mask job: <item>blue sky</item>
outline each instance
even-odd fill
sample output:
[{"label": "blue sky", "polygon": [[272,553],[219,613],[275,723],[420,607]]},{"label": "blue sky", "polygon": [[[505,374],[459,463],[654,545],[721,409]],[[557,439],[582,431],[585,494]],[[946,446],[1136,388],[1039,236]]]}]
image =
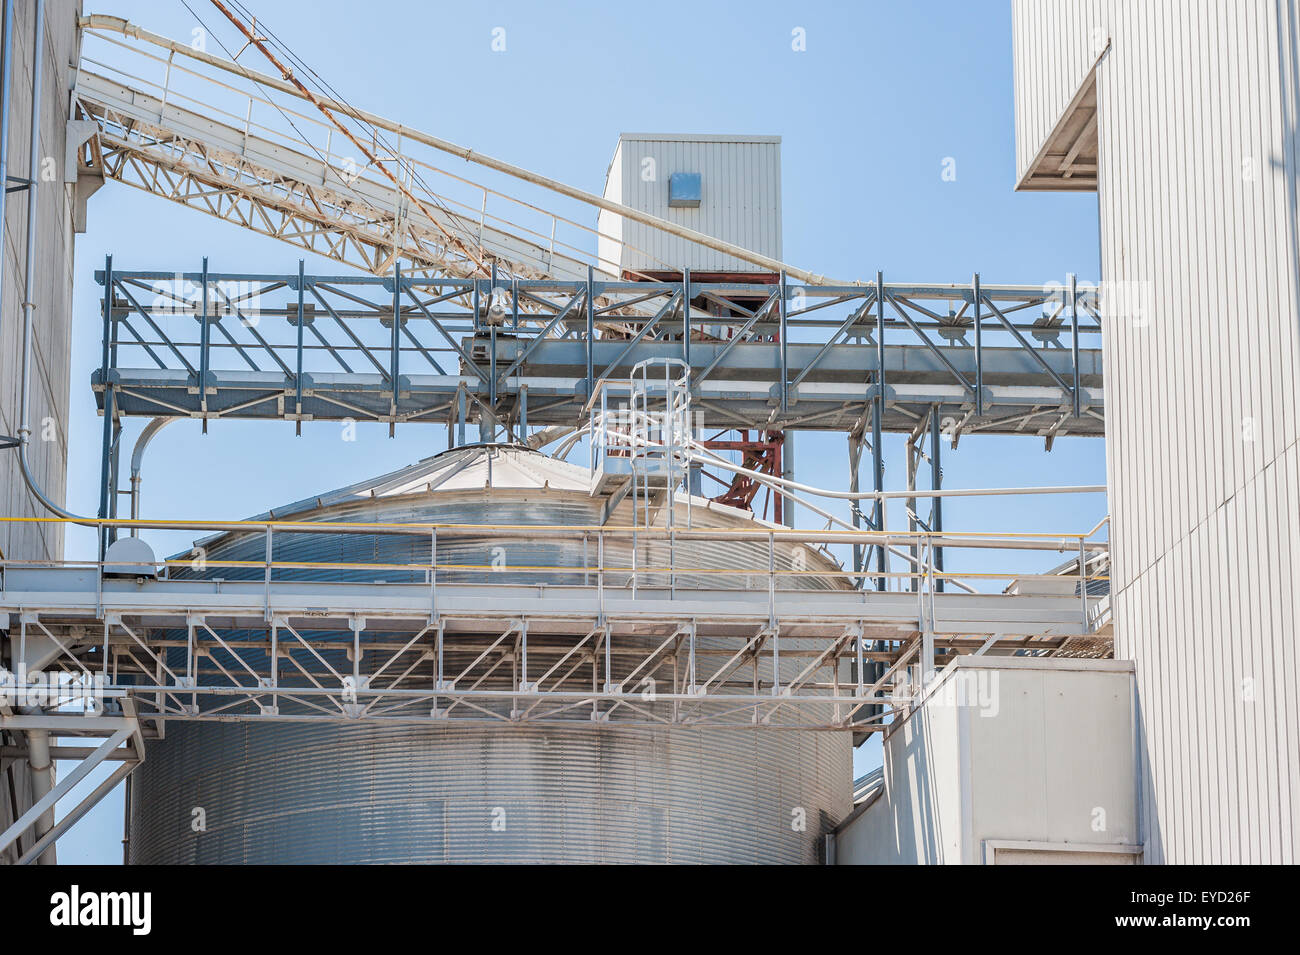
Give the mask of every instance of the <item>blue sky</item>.
[{"label": "blue sky", "polygon": [[[304,16],[301,3],[248,0],[260,19],[353,104],[597,193],[619,132],[772,133],[783,137],[784,259],[796,265],[843,278],[869,278],[882,269],[887,281],[967,282],[976,270],[988,283],[1038,283],[1098,275],[1096,196],[1091,194],[1015,194],[1010,3],[1002,0],[914,3],[505,3],[445,4],[320,0]],[[152,518],[239,518],[413,462],[446,446],[441,426],[411,426],[388,439],[386,426],[359,426],[355,443],[341,443],[337,424],[308,425],[299,439],[286,423],[216,422],[205,437],[196,421],[165,428],[151,446],[144,468],[143,515]],[[90,201],[89,232],[77,238],[68,507],[82,514],[96,511],[100,429],[88,380],[99,350],[98,287],[91,276],[111,251],[117,269],[197,270],[204,255],[220,271],[296,271],[300,251],[117,184],[108,184]],[[1061,439],[1047,455],[1039,438],[967,438],[944,458],[946,487],[1105,483],[1104,448],[1100,439]],[[1105,513],[1102,499],[1083,502],[970,500],[945,505],[948,526],[976,530],[1087,530]],[[60,842],[60,858],[70,862],[119,862],[122,810],[119,788]],[[180,0],[86,0],[86,12],[112,13],[188,44],[197,22]],[[797,479],[822,486],[844,486],[846,447],[843,435],[804,435],[798,443]],[[900,435],[886,442],[888,488],[905,484]],[[189,4],[229,44],[232,34],[207,0]],[[92,556],[93,540],[70,530],[68,557]],[[858,754],[859,772],[878,760],[878,744]],[[341,266],[308,258],[307,268],[336,273]],[[505,29],[505,52],[492,51],[493,29]],[[946,157],[955,159],[956,181],[940,177]],[[791,49],[794,29],[804,30],[806,51]],[[144,420],[132,419],[125,438],[128,449]],[[240,61],[265,69],[252,50]]]}]

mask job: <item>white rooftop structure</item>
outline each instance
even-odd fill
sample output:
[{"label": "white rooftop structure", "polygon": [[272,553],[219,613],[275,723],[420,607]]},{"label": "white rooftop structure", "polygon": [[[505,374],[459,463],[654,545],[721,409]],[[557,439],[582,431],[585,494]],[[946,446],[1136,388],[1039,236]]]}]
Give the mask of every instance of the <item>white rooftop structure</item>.
[{"label": "white rooftop structure", "polygon": [[[603,197],[777,260],[782,256],[781,174],[781,138],[776,136],[744,136],[624,133],[620,137],[608,170]],[[598,218],[600,269],[623,276],[638,277],[635,273],[664,274],[687,268],[699,272],[754,273],[759,271],[754,265],[603,210]]]}]

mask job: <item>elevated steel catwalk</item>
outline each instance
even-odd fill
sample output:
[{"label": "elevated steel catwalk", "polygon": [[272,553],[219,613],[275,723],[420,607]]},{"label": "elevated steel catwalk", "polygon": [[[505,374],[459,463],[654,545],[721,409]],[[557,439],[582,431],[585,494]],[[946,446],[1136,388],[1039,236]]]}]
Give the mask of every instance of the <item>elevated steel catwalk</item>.
[{"label": "elevated steel catwalk", "polygon": [[[142,719],[456,721],[756,726],[871,732],[896,708],[910,705],[911,667],[939,667],[960,653],[1092,654],[1097,632],[1104,600],[1086,592],[1095,572],[1022,574],[1010,593],[937,592],[935,568],[889,573],[890,590],[876,591],[849,570],[822,574],[860,583],[845,589],[808,590],[797,578],[808,571],[778,567],[773,554],[786,545],[864,545],[887,540],[900,547],[928,547],[939,539],[929,535],[765,529],[586,527],[593,557],[539,571],[539,582],[500,582],[492,566],[447,561],[436,549],[461,537],[506,536],[517,531],[486,526],[240,522],[229,527],[271,540],[271,535],[321,532],[421,535],[431,540],[430,561],[403,565],[277,561],[241,563],[234,579],[157,578],[157,565],[94,562],[32,563],[0,559],[0,615],[6,615],[20,685],[39,670],[130,698]],[[1104,556],[1107,545],[1076,534],[1048,540],[1035,535],[951,536],[948,547],[1025,550],[1029,560],[1058,551]],[[719,569],[702,576],[686,564],[691,540],[722,537],[768,549],[767,569]],[[676,555],[656,565],[620,566],[615,541],[667,544]],[[982,586],[998,575],[945,573],[947,580]],[[293,579],[307,568],[327,568],[333,581]],[[573,534],[574,527],[530,527],[530,534]],[[179,557],[164,563],[166,571],[190,562]],[[375,581],[376,570],[406,582]]]},{"label": "elevated steel catwalk", "polygon": [[[310,95],[286,76],[265,74],[152,33],[113,16],[93,15],[82,18],[83,44],[74,96],[79,113],[90,119],[87,170],[366,271],[382,275],[401,259],[416,273],[484,277],[496,266],[517,278],[584,278],[588,267],[597,267],[597,229],[586,223],[597,207],[706,246],[723,248],[769,272],[782,266],[773,260],[458,145],[325,96]],[[652,268],[673,270],[677,265],[637,249]],[[822,278],[789,266],[795,276],[807,280]],[[472,180],[466,162],[488,181]]]},{"label": "elevated steel catwalk", "polygon": [[839,286],[752,283],[636,282],[430,278],[113,270],[111,263],[95,277],[105,288],[105,361],[92,380],[101,410],[110,391],[113,414],[188,417],[450,423],[480,422],[520,441],[533,426],[578,426],[597,380],[626,377],[634,363],[650,357],[681,358],[689,364],[702,427],[864,431],[877,396],[883,397],[882,430],[911,433],[937,411],[945,433],[1100,435],[1104,425],[1100,331],[1092,289],[1046,286],[926,285],[885,283]]},{"label": "elevated steel catwalk", "polygon": [[[82,108],[99,127],[100,162],[105,176],[254,231],[290,242],[304,249],[377,273],[390,269],[396,253],[416,267],[464,275],[482,273],[478,262],[460,253],[448,235],[471,239],[475,250],[515,263],[524,274],[574,276],[585,273],[586,265],[572,251],[537,231],[509,230],[487,211],[486,192],[481,210],[461,203],[437,206],[432,218],[395,200],[393,188],[371,175],[358,174],[355,157],[318,152],[259,133],[261,127],[239,122],[202,103],[189,110],[168,99],[165,89],[157,94],[83,70],[78,75],[76,92]],[[294,122],[310,122],[310,117],[298,115]]]}]

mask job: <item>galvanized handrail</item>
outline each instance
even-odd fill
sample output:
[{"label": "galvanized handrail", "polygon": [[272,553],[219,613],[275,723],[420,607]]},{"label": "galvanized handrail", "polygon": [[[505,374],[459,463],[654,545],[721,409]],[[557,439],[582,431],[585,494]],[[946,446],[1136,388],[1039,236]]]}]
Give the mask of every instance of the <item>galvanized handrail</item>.
[{"label": "galvanized handrail", "polygon": [[[347,572],[403,571],[422,575],[433,588],[446,575],[481,574],[487,584],[502,570],[494,564],[440,561],[433,543],[429,563],[275,560],[273,542],[275,534],[371,534],[379,536],[426,536],[435,541],[462,538],[496,540],[575,535],[595,537],[597,560],[569,565],[510,564],[510,574],[595,579],[600,590],[618,586],[609,578],[624,578],[623,588],[653,588],[655,577],[666,577],[668,590],[683,587],[683,577],[752,581],[765,578],[770,596],[785,588],[780,586],[803,578],[854,581],[853,589],[868,590],[867,582],[884,578],[887,587],[915,583],[923,619],[933,618],[933,598],[939,582],[963,583],[970,592],[977,592],[973,584],[982,581],[1077,580],[1085,620],[1088,614],[1087,584],[1110,578],[1087,570],[1092,558],[1109,553],[1107,542],[1088,541],[1089,534],[997,533],[910,531],[877,532],[776,528],[747,529],[589,525],[487,525],[432,523],[407,524],[317,521],[163,521],[109,519],[93,522],[100,530],[147,529],[247,532],[265,537],[263,560],[210,559],[200,544],[187,556],[148,562],[113,560],[20,561],[0,559],[0,569],[51,566],[93,568],[102,574],[109,565],[120,575],[123,568],[139,567],[141,576],[152,576],[161,568],[192,566],[201,560],[201,569],[236,568],[258,571],[268,588],[278,571],[313,570],[341,572],[339,583],[348,583]],[[936,547],[951,551],[967,549],[1061,553],[1077,550],[1082,557],[1075,574],[938,570],[933,559]],[[873,572],[869,575],[839,567],[808,567],[798,559],[799,549],[825,543],[914,547],[922,557],[915,570]],[[747,541],[767,545],[767,567],[701,567],[681,564],[675,555],[681,544],[703,540]],[[668,542],[667,563],[638,563],[636,553],[651,541]],[[634,547],[631,564],[607,560],[607,544],[613,539],[631,542]],[[70,523],[62,518],[3,518],[0,523]],[[780,566],[777,559],[777,544],[788,548]]]},{"label": "galvanized handrail", "polygon": [[[517,536],[521,533],[559,535],[591,533],[620,534],[665,539],[674,534],[681,539],[765,540],[774,534],[776,540],[802,543],[911,542],[921,538],[937,538],[944,546],[1001,547],[1018,540],[1024,549],[1066,552],[1074,541],[1085,540],[1092,534],[1076,532],[952,531],[894,531],[811,529],[772,526],[754,530],[716,527],[667,529],[639,525],[529,524],[498,525],[440,522],[384,522],[259,520],[175,520],[169,519],[87,518],[80,522],[52,516],[28,517],[0,515],[0,523],[37,523],[70,524],[95,528],[210,531],[275,530],[323,533],[378,533],[421,535],[435,529],[442,535],[474,537]],[[1030,493],[1059,493],[1062,489],[1025,489]],[[1104,550],[1109,547],[1106,541],[1095,541],[1090,545]],[[930,493],[919,489],[906,495],[923,497]]]}]

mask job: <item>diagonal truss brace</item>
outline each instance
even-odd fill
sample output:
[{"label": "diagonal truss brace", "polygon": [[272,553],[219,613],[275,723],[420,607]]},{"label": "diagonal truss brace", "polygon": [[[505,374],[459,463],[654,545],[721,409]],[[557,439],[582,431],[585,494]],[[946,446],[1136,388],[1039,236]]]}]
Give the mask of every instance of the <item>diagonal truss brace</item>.
[{"label": "diagonal truss brace", "polygon": [[[19,731],[44,730],[55,736],[83,735],[89,732],[108,734],[102,743],[0,835],[0,852],[4,851],[30,829],[42,815],[51,810],[96,768],[107,760],[125,757],[113,772],[25,851],[18,860],[19,865],[30,864],[92,808],[144,759],[143,737],[130,700],[123,703],[128,715],[117,717],[64,714],[0,715],[0,728]],[[125,753],[118,748],[126,744]]]}]

